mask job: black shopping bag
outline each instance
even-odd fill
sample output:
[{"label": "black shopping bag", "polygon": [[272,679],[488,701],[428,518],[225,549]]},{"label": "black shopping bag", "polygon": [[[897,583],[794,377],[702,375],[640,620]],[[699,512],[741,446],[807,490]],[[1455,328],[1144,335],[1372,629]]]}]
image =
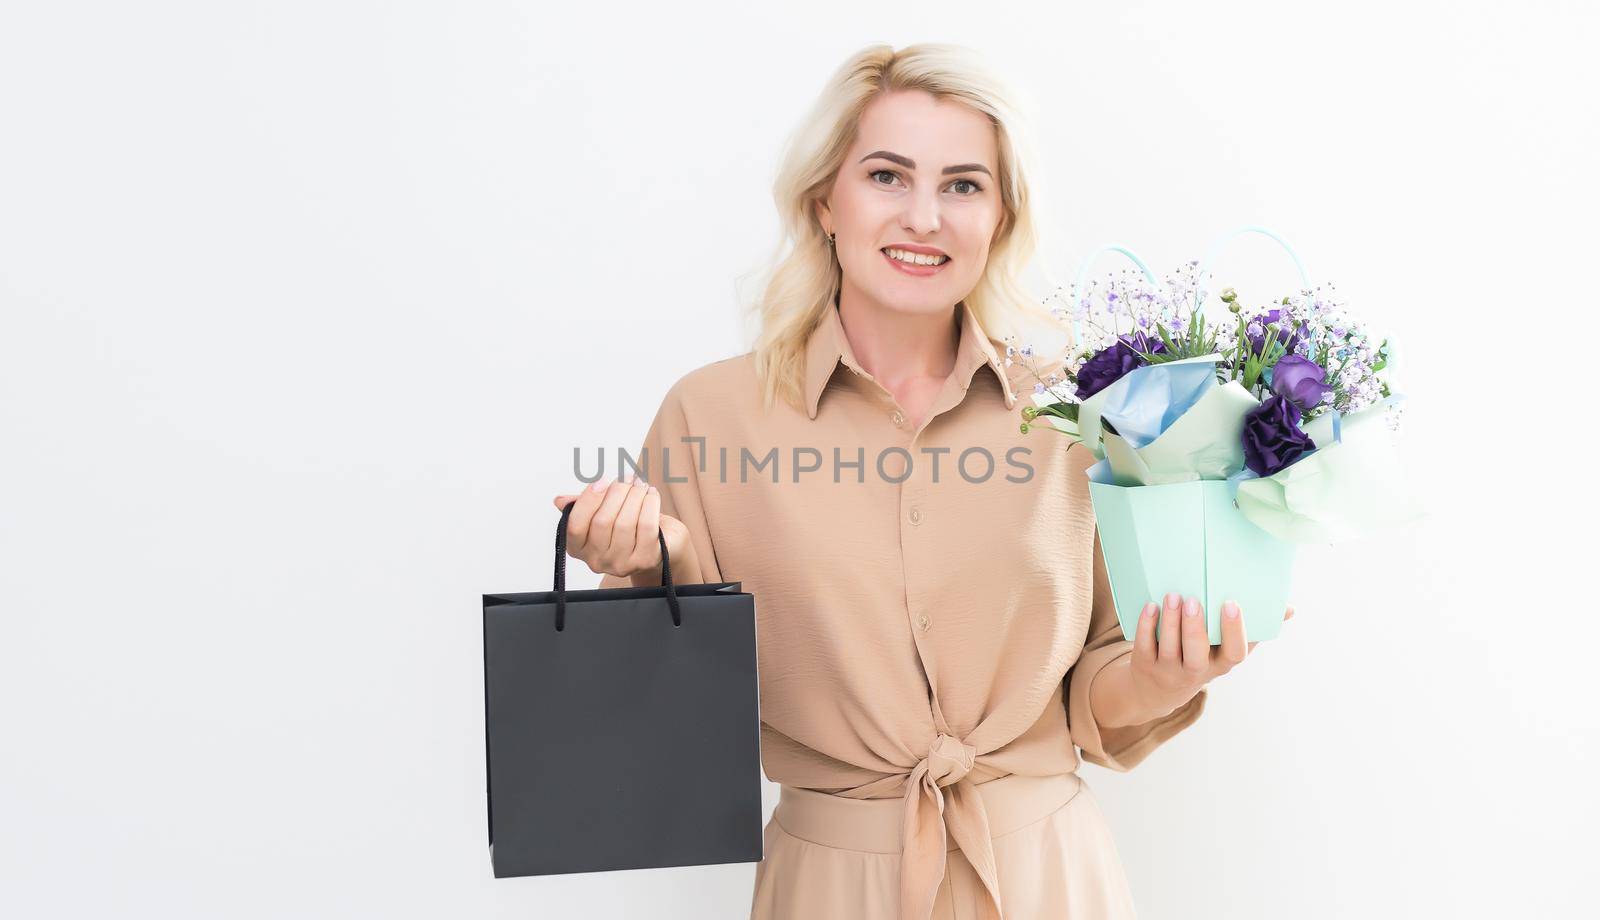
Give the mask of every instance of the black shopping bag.
[{"label": "black shopping bag", "polygon": [[567,505],[558,524],[553,591],[483,595],[488,831],[494,877],[503,877],[760,861],[763,855],[755,599],[736,582],[673,585],[663,536],[663,585],[656,587],[565,590]]}]

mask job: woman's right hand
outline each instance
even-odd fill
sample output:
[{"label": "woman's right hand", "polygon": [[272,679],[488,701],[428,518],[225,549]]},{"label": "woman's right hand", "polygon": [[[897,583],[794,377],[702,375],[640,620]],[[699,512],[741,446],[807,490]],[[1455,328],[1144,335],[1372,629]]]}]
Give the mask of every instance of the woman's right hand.
[{"label": "woman's right hand", "polygon": [[687,529],[677,518],[660,512],[660,497],[657,488],[629,472],[625,479],[613,481],[601,478],[577,495],[556,495],[554,506],[560,511],[577,500],[568,518],[567,552],[585,563],[594,573],[628,577],[647,571],[659,571],[661,564],[660,534],[664,534],[670,559],[683,559],[688,541]]}]

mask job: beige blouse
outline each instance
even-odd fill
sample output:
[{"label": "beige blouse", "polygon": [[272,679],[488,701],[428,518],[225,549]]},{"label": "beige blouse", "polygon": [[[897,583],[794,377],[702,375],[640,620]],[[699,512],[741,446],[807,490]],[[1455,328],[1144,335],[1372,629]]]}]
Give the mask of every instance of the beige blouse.
[{"label": "beige blouse", "polygon": [[[637,455],[641,475],[660,489],[662,510],[685,523],[706,581],[739,581],[756,599],[762,766],[769,780],[854,798],[904,797],[903,898],[930,905],[939,882],[946,826],[999,904],[987,817],[973,785],[1009,774],[1048,775],[1075,770],[1081,758],[1112,770],[1127,771],[1203,713],[1206,691],[1167,716],[1134,727],[1097,727],[1089,706],[1089,686],[1099,670],[1132,652],[1117,623],[1084,473],[1093,456],[1062,433],[1019,429],[1035,380],[1017,361],[1009,365],[963,301],[956,364],[920,427],[914,429],[895,399],[854,358],[835,307],[807,340],[804,413],[780,401],[765,411],[751,352],[707,364],[682,376],[667,393]],[[601,587],[625,586],[628,580],[607,575]]]}]

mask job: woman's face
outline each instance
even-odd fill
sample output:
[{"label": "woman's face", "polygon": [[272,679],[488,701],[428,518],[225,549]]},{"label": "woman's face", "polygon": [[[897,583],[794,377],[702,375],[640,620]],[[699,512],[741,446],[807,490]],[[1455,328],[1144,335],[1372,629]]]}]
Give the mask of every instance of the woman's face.
[{"label": "woman's face", "polygon": [[[885,94],[872,101],[862,114],[857,135],[818,214],[825,230],[834,232],[845,295],[901,312],[938,314],[947,311],[972,291],[984,271],[991,242],[1002,216],[1001,196],[996,186],[998,155],[995,129],[986,116],[956,101],[937,101],[932,94],[916,89]],[[888,251],[901,245],[943,253],[942,265],[932,266],[894,261]]]}]

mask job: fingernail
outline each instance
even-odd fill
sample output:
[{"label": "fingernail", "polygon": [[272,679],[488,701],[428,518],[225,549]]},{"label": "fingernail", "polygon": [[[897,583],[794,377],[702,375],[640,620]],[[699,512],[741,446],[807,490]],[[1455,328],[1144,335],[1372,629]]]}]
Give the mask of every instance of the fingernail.
[{"label": "fingernail", "polygon": [[595,492],[602,492],[606,487],[608,481],[604,478],[599,478],[589,486],[589,490]]},{"label": "fingernail", "polygon": [[1168,593],[1164,599],[1166,608],[1175,609],[1180,605],[1181,601],[1180,597],[1175,593]]},{"label": "fingernail", "polygon": [[1195,599],[1190,598],[1185,601],[1184,615],[1188,617],[1194,617],[1198,615],[1199,611],[1199,604]]},{"label": "fingernail", "polygon": [[1236,603],[1229,601],[1224,604],[1224,615],[1230,619],[1239,617],[1239,609]]},{"label": "fingernail", "polygon": [[1153,603],[1147,603],[1143,609],[1143,617],[1147,619],[1154,618],[1158,609],[1157,604]]},{"label": "fingernail", "polygon": [[648,494],[658,494],[658,490],[656,486],[652,485],[648,487]]}]

